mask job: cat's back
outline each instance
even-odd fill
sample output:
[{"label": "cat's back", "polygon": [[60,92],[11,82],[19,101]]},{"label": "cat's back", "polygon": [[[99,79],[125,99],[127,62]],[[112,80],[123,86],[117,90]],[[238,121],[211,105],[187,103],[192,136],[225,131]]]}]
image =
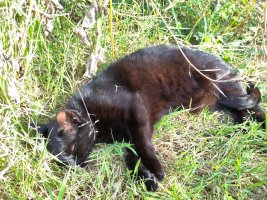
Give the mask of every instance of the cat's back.
[{"label": "cat's back", "polygon": [[165,66],[168,64],[176,63],[178,67],[187,67],[192,64],[197,68],[201,70],[207,69],[216,69],[221,68],[219,69],[223,71],[232,70],[232,68],[227,65],[223,60],[216,56],[198,49],[194,48],[189,48],[181,46],[181,47],[174,45],[158,45],[139,50],[124,57],[120,59],[116,62],[111,65],[111,68],[122,68],[126,67],[137,68],[142,67],[145,71],[145,68],[150,68],[148,69],[159,66]]},{"label": "cat's back", "polygon": [[[129,80],[131,82],[140,81],[145,78],[148,81],[154,77],[161,77],[165,76],[170,78],[173,76],[186,78],[189,73],[195,74],[193,73],[196,72],[195,68],[213,79],[217,79],[223,76],[226,78],[230,78],[236,75],[236,71],[219,58],[218,57],[200,50],[184,47],[180,47],[173,45],[159,45],[141,49],[120,59],[116,62],[110,65],[110,67],[104,72],[105,76],[108,76],[116,81],[121,81],[125,82]],[[196,75],[199,73],[195,73]]]}]

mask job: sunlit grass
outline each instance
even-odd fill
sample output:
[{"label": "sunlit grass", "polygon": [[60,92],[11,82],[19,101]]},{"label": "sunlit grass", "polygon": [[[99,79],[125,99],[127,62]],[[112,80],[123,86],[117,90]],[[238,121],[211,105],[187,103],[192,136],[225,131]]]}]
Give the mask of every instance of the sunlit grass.
[{"label": "sunlit grass", "polygon": [[[65,9],[54,14],[53,31],[46,36],[45,31],[46,13],[52,12],[47,1],[30,0],[26,2],[17,0],[13,1],[4,0],[0,2],[0,122],[0,199],[7,199],[265,199],[267,194],[267,143],[266,130],[260,129],[257,123],[233,125],[227,117],[221,113],[210,113],[206,110],[198,115],[192,115],[186,110],[175,111],[162,119],[155,127],[154,142],[158,156],[163,164],[166,177],[155,194],[147,192],[142,181],[136,182],[125,167],[123,159],[123,147],[130,145],[116,143],[111,145],[99,144],[90,156],[91,160],[86,168],[59,166],[54,162],[54,157],[45,150],[46,141],[28,127],[32,121],[47,122],[58,110],[63,108],[66,102],[80,84],[87,63],[96,42],[96,27],[88,31],[88,39],[92,46],[86,45],[73,31],[79,26],[90,4],[87,0],[60,1]],[[264,36],[264,2],[248,1],[233,2],[228,0],[220,4],[216,1],[127,1],[112,1],[106,9],[102,22],[100,44],[105,50],[106,63],[99,68],[102,69],[112,61],[142,47],[158,44],[178,43],[203,49],[221,57],[232,66],[239,69],[241,76],[245,81],[250,80],[256,83],[263,93],[263,104],[266,108],[267,81],[266,83],[267,69],[266,56],[263,50],[263,44],[267,42]],[[113,8],[113,16],[109,15],[109,8]]]}]

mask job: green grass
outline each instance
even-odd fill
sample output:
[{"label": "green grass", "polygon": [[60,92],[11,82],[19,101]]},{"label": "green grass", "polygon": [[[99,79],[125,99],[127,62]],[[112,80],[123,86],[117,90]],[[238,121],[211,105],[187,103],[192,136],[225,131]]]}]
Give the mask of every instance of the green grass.
[{"label": "green grass", "polygon": [[261,89],[263,96],[263,105],[267,106],[267,68],[266,55],[263,49],[266,39],[264,35],[264,1],[216,1],[198,0],[186,1],[156,0],[134,1],[128,0],[114,1],[105,8],[100,28],[102,35],[98,39],[96,35],[96,24],[87,36],[91,45],[87,45],[73,32],[81,23],[91,1],[81,0],[61,1],[65,9],[52,15],[54,30],[46,36],[44,23],[46,14],[51,12],[51,5],[39,0],[21,1],[2,0],[0,4],[0,133],[0,199],[267,199],[267,131],[260,129],[257,123],[233,125],[225,115],[204,111],[198,115],[190,115],[187,110],[176,111],[166,116],[155,126],[154,145],[165,170],[166,177],[155,194],[147,192],[142,181],[136,182],[130,175],[123,162],[123,147],[130,145],[116,143],[112,145],[99,144],[91,155],[90,164],[85,168],[58,167],[52,155],[45,150],[46,141],[28,127],[31,121],[46,122],[60,110],[81,82],[88,61],[97,41],[105,50],[106,61],[100,69],[106,67],[109,63],[126,54],[150,45],[174,43],[197,47],[222,57],[228,63],[238,69],[244,81],[252,80]]}]

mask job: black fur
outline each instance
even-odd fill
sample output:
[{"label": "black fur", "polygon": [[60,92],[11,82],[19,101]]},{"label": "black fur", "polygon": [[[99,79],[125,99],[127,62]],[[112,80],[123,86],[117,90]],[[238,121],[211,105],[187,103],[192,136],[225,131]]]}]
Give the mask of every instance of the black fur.
[{"label": "black fur", "polygon": [[[137,154],[133,153],[130,149],[125,149],[125,161],[128,168],[133,171],[137,162],[141,159],[137,174],[139,178],[144,179],[148,190],[156,191],[158,182],[164,179],[164,173],[160,163],[156,156],[151,140],[153,131],[153,125],[165,114],[169,112],[170,108],[192,108],[192,112],[197,112],[207,107],[212,111],[227,109],[232,113],[236,122],[241,122],[252,112],[253,117],[265,126],[265,114],[259,107],[260,99],[260,91],[251,85],[247,90],[240,82],[233,80],[237,73],[219,58],[201,51],[183,47],[182,51],[195,67],[209,78],[207,79],[191,66],[185,58],[180,49],[175,46],[160,45],[140,50],[119,60],[111,65],[93,80],[77,91],[67,104],[66,109],[57,113],[57,119],[46,125],[41,125],[38,131],[43,132],[45,137],[49,137],[48,150],[59,158],[63,162],[73,165],[84,163],[93,147],[97,142],[104,142],[125,141],[131,143]],[[214,82],[209,79],[221,80]]]}]

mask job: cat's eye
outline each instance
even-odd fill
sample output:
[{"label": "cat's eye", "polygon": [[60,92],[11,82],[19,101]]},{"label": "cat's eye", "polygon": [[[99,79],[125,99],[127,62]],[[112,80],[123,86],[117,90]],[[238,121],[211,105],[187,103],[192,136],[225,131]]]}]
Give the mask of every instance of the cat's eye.
[{"label": "cat's eye", "polygon": [[62,129],[58,129],[58,135],[61,136],[62,135],[64,130]]}]

